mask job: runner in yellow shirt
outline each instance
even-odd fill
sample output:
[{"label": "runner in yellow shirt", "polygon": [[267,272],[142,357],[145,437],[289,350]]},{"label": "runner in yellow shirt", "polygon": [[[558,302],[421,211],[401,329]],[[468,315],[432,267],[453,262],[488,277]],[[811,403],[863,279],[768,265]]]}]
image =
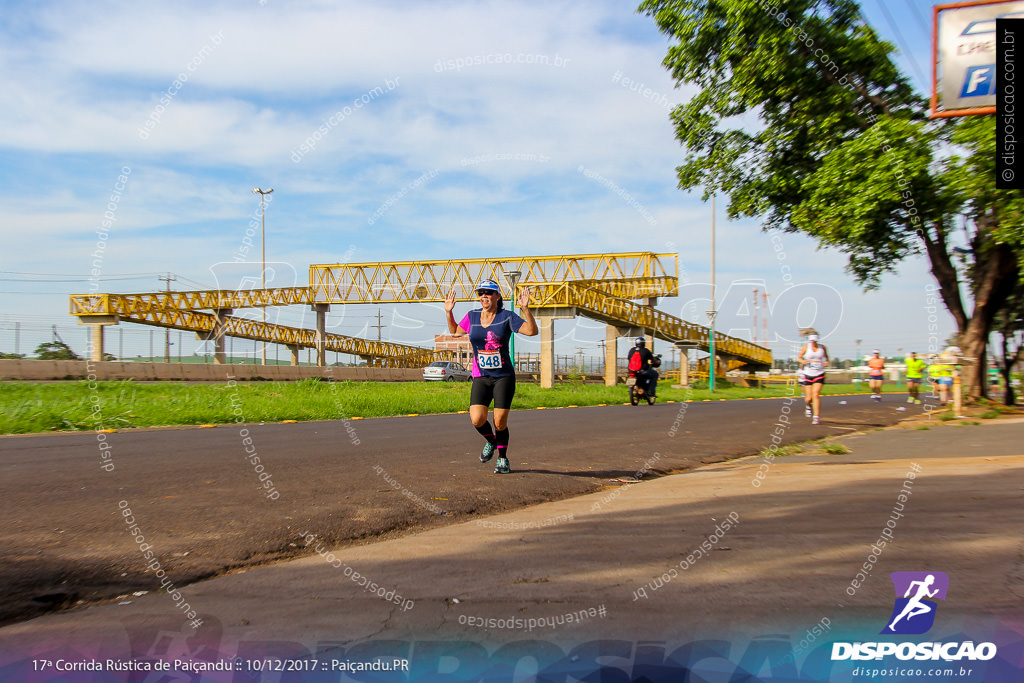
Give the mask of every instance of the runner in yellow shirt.
[{"label": "runner in yellow shirt", "polygon": [[918,358],[915,352],[911,352],[905,359],[906,369],[906,376],[909,395],[907,401],[909,403],[922,404],[919,395],[919,391],[923,376],[923,372],[927,365],[926,361]]},{"label": "runner in yellow shirt", "polygon": [[940,404],[945,404],[948,400],[950,389],[953,383],[953,379],[952,375],[953,369],[952,365],[933,362],[928,368],[930,377],[938,388]]}]

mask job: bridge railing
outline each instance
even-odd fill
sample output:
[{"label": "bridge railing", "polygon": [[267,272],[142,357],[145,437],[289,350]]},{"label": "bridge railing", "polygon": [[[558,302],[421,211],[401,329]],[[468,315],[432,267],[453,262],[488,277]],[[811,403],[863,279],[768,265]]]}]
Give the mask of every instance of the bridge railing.
[{"label": "bridge railing", "polygon": [[587,281],[644,283],[645,292],[637,296],[670,296],[678,292],[678,255],[646,252],[633,252],[564,256],[530,257],[514,257],[502,259],[470,259],[439,261],[408,261],[404,262],[310,265],[310,286],[314,300],[321,303],[370,303],[443,301],[453,287],[459,300],[475,300],[474,288],[481,279],[492,279],[508,292],[504,272],[519,271],[522,281],[539,282]]}]

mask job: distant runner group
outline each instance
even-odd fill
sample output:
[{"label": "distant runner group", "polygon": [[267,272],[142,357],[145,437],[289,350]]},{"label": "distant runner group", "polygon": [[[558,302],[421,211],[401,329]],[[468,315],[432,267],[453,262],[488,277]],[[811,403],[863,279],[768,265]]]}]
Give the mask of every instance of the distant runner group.
[{"label": "distant runner group", "polygon": [[[797,361],[801,366],[797,373],[799,384],[804,388],[805,414],[812,419],[812,424],[820,424],[820,393],[825,381],[825,369],[830,362],[826,348],[820,344],[818,335],[810,334],[797,355]],[[908,390],[907,403],[921,404],[920,387],[926,372],[937,390],[939,403],[944,405],[949,399],[949,393],[953,383],[953,364],[947,360],[943,361],[935,357],[931,364],[912,351],[904,360]],[[885,357],[876,349],[867,361],[869,386],[872,400],[880,402],[882,398],[884,379]],[[956,346],[947,348],[943,355],[949,359],[953,359],[960,355],[960,349]]]}]

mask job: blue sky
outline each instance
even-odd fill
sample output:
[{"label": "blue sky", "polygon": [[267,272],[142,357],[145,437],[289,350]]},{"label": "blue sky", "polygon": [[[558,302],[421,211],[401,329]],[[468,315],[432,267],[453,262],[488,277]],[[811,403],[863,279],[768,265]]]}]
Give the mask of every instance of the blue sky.
[{"label": "blue sky", "polygon": [[[158,275],[173,273],[175,290],[236,286],[239,269],[232,262],[260,208],[252,187],[275,188],[267,207],[267,260],[275,265],[273,286],[305,284],[308,264],[638,251],[679,252],[682,293],[658,304],[667,312],[704,324],[710,278],[710,209],[698,194],[678,191],[674,168],[684,157],[668,119],[669,105],[684,101],[693,91],[676,88],[661,64],[669,41],[630,2],[278,2],[8,2],[0,22],[0,68],[6,88],[0,115],[0,225],[5,243],[0,268],[0,351],[14,351],[16,321],[22,354],[49,338],[52,324],[82,354],[87,334],[68,313],[67,294],[87,292],[98,239],[103,238],[101,292],[147,292],[165,288]],[[853,356],[856,338],[888,355],[928,347],[928,275],[924,260],[910,260],[876,292],[862,293],[844,271],[845,258],[795,234],[772,241],[756,221],[726,222],[720,197],[716,263],[721,329],[750,339],[752,287],[787,301],[772,313],[772,349],[788,356],[797,325],[817,324],[835,356]],[[870,24],[898,47],[906,46],[905,70],[924,94],[930,74],[930,2],[869,0],[862,6]],[[440,304],[382,308],[382,338],[426,345],[444,328]],[[560,353],[596,355],[604,326],[581,318],[556,326]],[[377,306],[335,307],[328,320],[333,332],[376,337]],[[108,332],[108,351],[149,355],[150,328],[123,324],[124,332]],[[271,310],[272,320],[311,327],[313,317],[299,308]],[[795,286],[788,292],[775,250],[780,242]],[[940,305],[938,317],[943,340],[954,327]],[[203,348],[183,336],[184,353]],[[250,270],[258,279],[258,239]]]}]

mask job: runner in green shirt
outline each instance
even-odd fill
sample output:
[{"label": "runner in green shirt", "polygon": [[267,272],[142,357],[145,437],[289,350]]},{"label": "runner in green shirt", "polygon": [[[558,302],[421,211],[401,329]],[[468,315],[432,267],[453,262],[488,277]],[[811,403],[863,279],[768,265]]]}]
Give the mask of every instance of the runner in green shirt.
[{"label": "runner in green shirt", "polygon": [[915,352],[911,352],[905,359],[906,369],[906,376],[909,395],[907,401],[909,403],[920,404],[919,391],[923,376],[923,372],[927,365],[926,361],[918,358]]}]

